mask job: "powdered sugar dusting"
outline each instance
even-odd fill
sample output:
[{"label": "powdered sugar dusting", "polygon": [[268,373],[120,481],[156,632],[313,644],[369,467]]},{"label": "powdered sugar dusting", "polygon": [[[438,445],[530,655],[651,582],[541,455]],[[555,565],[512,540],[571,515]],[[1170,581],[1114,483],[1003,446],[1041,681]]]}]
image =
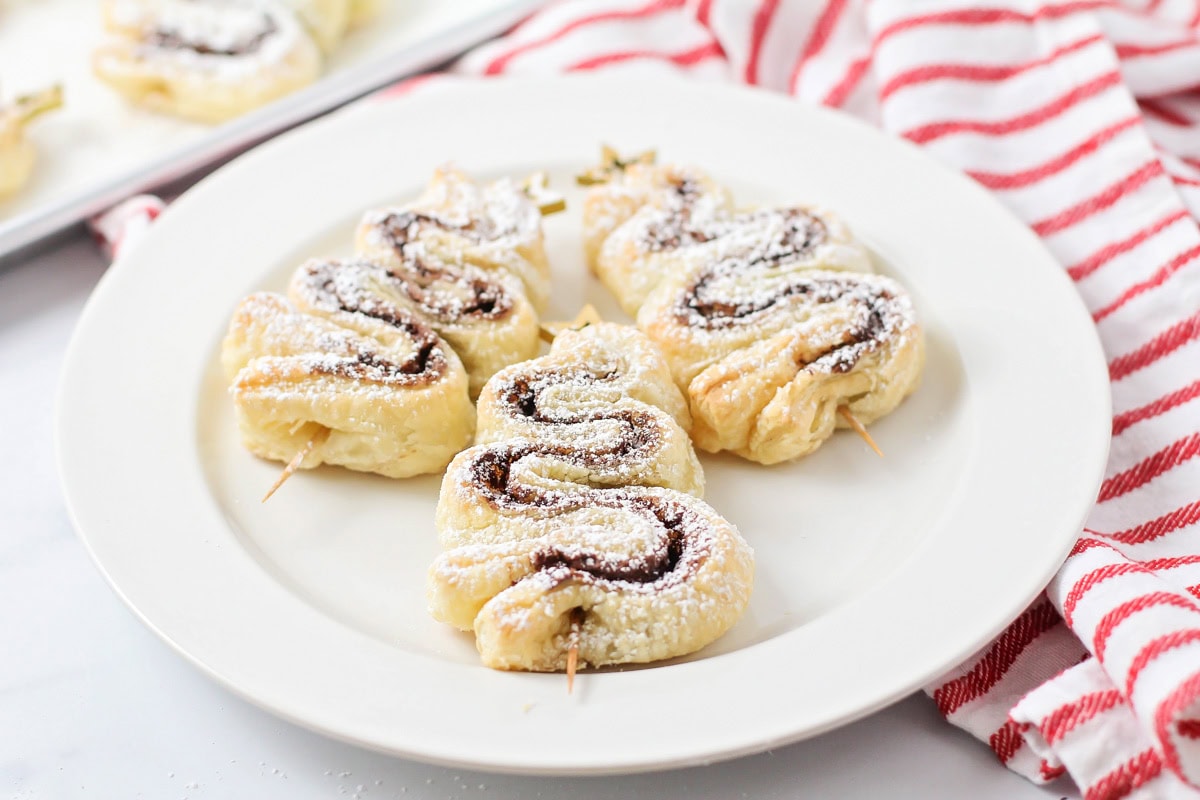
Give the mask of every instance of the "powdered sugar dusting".
[{"label": "powdered sugar dusting", "polygon": [[458,173],[442,171],[429,188],[416,202],[401,207],[380,209],[367,213],[363,223],[373,229],[368,233],[373,244],[395,244],[395,236],[389,234],[386,223],[389,217],[406,214],[412,225],[430,224],[452,230],[477,244],[487,243],[498,252],[524,246],[540,240],[540,214],[534,201],[511,179],[503,179],[483,186],[462,178]]},{"label": "powdered sugar dusting", "polygon": [[681,324],[696,330],[710,330],[740,326],[765,334],[790,326],[809,343],[808,352],[820,354],[807,359],[802,368],[810,372],[843,373],[850,371],[863,355],[886,348],[899,349],[916,328],[915,312],[907,295],[895,281],[882,276],[810,271],[757,283],[745,281],[746,269],[742,263],[721,262],[695,279],[677,295],[674,313]]},{"label": "powdered sugar dusting", "polygon": [[521,281],[534,307],[542,308],[549,291],[549,268],[545,258],[540,213],[534,200],[513,180],[504,179],[484,185],[476,184],[454,169],[440,169],[424,193],[414,202],[398,207],[376,209],[365,214],[358,233],[358,253],[382,260],[395,259],[402,261],[434,254],[448,263],[467,264],[493,272],[503,273]]},{"label": "powdered sugar dusting", "polygon": [[256,455],[289,464],[300,453],[302,469],[327,463],[398,478],[441,470],[473,435],[474,419],[463,366],[430,329],[410,320],[412,330],[403,330],[386,321],[342,311],[323,316],[272,293],[251,294],[239,304],[222,346],[222,364],[231,381],[231,392],[243,444]]},{"label": "powdered sugar dusting", "polygon": [[[253,368],[234,383],[234,394],[251,389],[258,395],[274,393],[280,396],[292,395],[297,392],[354,391],[390,395],[397,386],[413,386],[435,382],[447,371],[447,360],[436,336],[415,321],[409,321],[417,335],[409,338],[391,337],[387,345],[379,339],[304,312],[281,296],[263,293],[248,298],[239,306],[236,332],[230,334],[225,347],[227,371]],[[346,380],[340,388],[315,381],[297,380],[302,376],[338,378]],[[240,353],[237,343],[240,336],[254,345],[249,353]]]}]

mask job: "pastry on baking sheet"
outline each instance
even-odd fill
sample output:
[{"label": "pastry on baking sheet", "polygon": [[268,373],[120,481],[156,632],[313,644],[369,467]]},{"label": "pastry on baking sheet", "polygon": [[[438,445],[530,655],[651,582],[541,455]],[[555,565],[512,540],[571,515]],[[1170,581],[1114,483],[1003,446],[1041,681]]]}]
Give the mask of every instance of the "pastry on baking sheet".
[{"label": "pastry on baking sheet", "polygon": [[45,90],[16,98],[12,103],[0,106],[0,202],[16,193],[28,182],[36,161],[36,151],[32,143],[25,137],[25,127],[35,118],[62,105],[62,92],[60,87],[55,86]]},{"label": "pastry on baking sheet", "polygon": [[687,409],[654,345],[630,327],[604,323],[560,334],[547,356],[510,367],[493,377],[480,397],[478,444],[458,455],[446,471],[436,519],[445,551],[430,568],[428,589],[432,614],[441,621],[474,632],[483,663],[493,668],[550,671],[568,669],[568,651],[575,646],[580,665],[643,663],[690,653],[717,639],[737,621],[748,603],[753,579],[753,554],[734,526],[698,498],[703,488],[702,472],[681,423],[687,423]]},{"label": "pastry on baking sheet", "polygon": [[329,54],[339,44],[349,25],[352,0],[282,0],[296,14],[324,53]]},{"label": "pastry on baking sheet", "polygon": [[542,212],[525,187],[508,178],[485,184],[476,183],[456,169],[438,169],[422,195],[413,202],[396,207],[376,209],[365,215],[357,234],[357,253],[390,265],[423,251],[431,251],[449,261],[462,261],[482,269],[511,275],[521,281],[535,309],[543,310],[550,291],[550,276],[541,223]]},{"label": "pastry on baking sheet", "polygon": [[293,9],[282,0],[105,0],[104,11],[105,26],[114,36],[93,53],[93,69],[97,76],[135,103],[154,110],[204,122],[221,122],[262,105],[314,81],[323,66],[320,49]]},{"label": "pastry on baking sheet", "polygon": [[676,381],[687,397],[694,422],[692,432],[696,447],[709,451],[727,450],[767,465],[812,453],[838,427],[869,423],[892,411],[917,386],[924,361],[924,341],[908,293],[894,280],[873,275],[870,254],[833,212],[806,206],[738,210],[721,186],[695,168],[656,164],[648,158],[623,162],[608,150],[601,165],[583,177],[592,185],[585,202],[585,232],[590,266],[664,353]]},{"label": "pastry on baking sheet", "polygon": [[383,6],[382,0],[284,0],[296,13],[325,53],[329,54],[340,44],[345,34],[355,28],[369,24]]},{"label": "pastry on baking sheet", "polygon": [[348,23],[351,28],[370,23],[372,19],[378,15],[385,4],[386,0],[349,0]]},{"label": "pastry on baking sheet", "polygon": [[302,311],[297,304],[277,294],[256,293],[243,300],[236,310],[222,347],[222,364],[229,380],[242,442],[254,455],[287,463],[315,441],[298,467],[307,469],[325,463],[397,478],[442,470],[456,452],[469,443],[474,429],[474,410],[467,395],[468,377],[455,353],[419,318],[397,307],[384,314],[344,308],[319,316]]}]

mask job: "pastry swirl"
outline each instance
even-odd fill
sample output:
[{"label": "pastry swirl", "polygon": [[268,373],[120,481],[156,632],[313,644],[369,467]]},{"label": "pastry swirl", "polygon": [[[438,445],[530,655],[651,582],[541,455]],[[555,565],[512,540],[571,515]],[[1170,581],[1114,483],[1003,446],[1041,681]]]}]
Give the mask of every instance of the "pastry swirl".
[{"label": "pastry swirl", "polygon": [[692,435],[697,447],[711,452],[729,450],[761,463],[776,463],[811,453],[843,422],[837,409],[845,407],[864,425],[890,413],[917,386],[924,359],[924,343],[909,296],[897,282],[884,276],[817,270],[782,271],[765,261],[749,267],[740,263],[721,262],[706,269],[668,279],[651,296],[638,314],[639,324],[664,349],[676,380],[686,386],[694,421]]},{"label": "pastry swirl", "polygon": [[[447,255],[440,237],[446,228],[440,223],[427,225],[424,211],[396,211],[397,245],[382,263],[363,256],[346,259],[312,259],[295,270],[286,297],[259,293],[244,301],[232,320],[221,351],[244,444],[257,455],[286,462],[303,451],[301,469],[327,463],[399,477],[443,470],[453,455],[470,443],[476,418],[471,399],[495,371],[532,356],[538,349],[538,321],[520,280],[501,268],[485,269]],[[454,228],[487,230],[495,222],[477,205],[452,218]],[[447,178],[440,172],[434,179],[435,188]]]},{"label": "pastry swirl", "polygon": [[256,293],[243,300],[236,310],[222,348],[222,364],[230,381],[236,416],[244,445],[258,456],[288,462],[319,430],[328,429],[327,437],[307,454],[299,467],[310,468],[326,463],[398,478],[439,470],[472,436],[474,419],[467,391],[467,376],[458,358],[433,331],[416,316],[397,308],[393,314],[372,314],[340,310],[319,316],[303,311],[299,304],[273,293]]},{"label": "pastry swirl", "polygon": [[104,8],[105,25],[115,38],[95,51],[92,64],[96,75],[132,101],[150,108],[205,122],[222,122],[312,82],[319,74],[322,58],[319,48],[289,6],[281,0],[210,0],[204,3],[187,0],[106,0]]},{"label": "pastry swirl", "polygon": [[686,422],[686,408],[654,346],[632,329],[604,323],[558,337],[549,355],[497,373],[480,397],[478,444],[458,455],[446,472],[436,518],[445,552],[431,567],[429,581],[430,608],[436,619],[473,631],[484,663],[497,669],[564,670],[571,619],[580,619],[579,658],[590,665],[656,661],[700,649],[726,631],[742,613],[749,598],[753,569],[751,552],[734,527],[698,498],[704,484],[701,470],[678,418]]},{"label": "pastry swirl", "polygon": [[332,52],[350,30],[368,23],[378,13],[383,0],[281,0],[293,10],[326,54]]},{"label": "pastry swirl", "polygon": [[343,260],[312,260],[301,267],[293,277],[291,294],[305,311],[325,316],[344,312],[364,314],[391,322],[405,314],[415,315],[451,345],[460,358],[469,375],[471,396],[476,396],[487,378],[503,367],[531,356],[537,349],[537,318],[519,282],[507,275],[490,273],[469,265],[448,263],[432,255],[411,253],[390,267],[362,258]]},{"label": "pastry swirl", "polygon": [[843,269],[865,272],[873,270],[868,252],[856,242],[842,221],[830,212],[802,206],[736,212],[729,194],[698,170],[668,165],[635,164],[613,174],[609,181],[591,191],[584,207],[586,236],[595,240],[589,260],[592,269],[616,295],[624,310],[633,316],[663,277],[701,262],[742,257],[751,262],[764,260],[806,268]]},{"label": "pastry swirl", "polygon": [[833,213],[803,206],[735,211],[727,195],[698,170],[641,163],[613,171],[608,181],[592,189],[585,205],[585,227],[598,239],[592,267],[648,336],[662,349],[676,381],[688,398],[696,447],[712,452],[727,450],[767,465],[812,453],[843,421],[838,412],[842,407],[865,425],[892,411],[916,387],[924,361],[924,341],[908,293],[894,280],[870,274],[871,257]]}]

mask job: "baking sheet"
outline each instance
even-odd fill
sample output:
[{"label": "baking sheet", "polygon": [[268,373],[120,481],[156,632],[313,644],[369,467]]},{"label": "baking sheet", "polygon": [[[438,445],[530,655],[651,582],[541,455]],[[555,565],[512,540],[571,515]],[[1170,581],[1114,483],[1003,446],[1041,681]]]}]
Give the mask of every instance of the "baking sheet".
[{"label": "baking sheet", "polygon": [[399,77],[433,66],[510,27],[541,3],[527,0],[384,0],[380,14],[366,25],[351,32],[329,58],[323,77],[311,86],[218,127],[192,123],[134,108],[90,73],[90,53],[103,38],[99,4],[93,0],[0,0],[0,98],[7,100],[57,82],[64,86],[65,106],[35,121],[27,131],[40,156],[31,181],[14,197],[0,204],[0,256],[33,242],[105,208],[125,197],[182,177],[288,127],[315,116]]}]

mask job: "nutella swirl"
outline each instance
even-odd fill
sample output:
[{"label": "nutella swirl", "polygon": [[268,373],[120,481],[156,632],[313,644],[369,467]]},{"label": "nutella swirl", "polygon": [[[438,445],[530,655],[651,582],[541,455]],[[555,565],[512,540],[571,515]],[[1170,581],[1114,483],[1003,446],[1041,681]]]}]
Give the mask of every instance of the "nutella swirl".
[{"label": "nutella swirl", "polygon": [[201,35],[197,32],[167,25],[160,25],[149,32],[146,38],[146,43],[154,47],[174,51],[187,51],[204,56],[231,57],[247,56],[258,52],[268,38],[278,33],[279,29],[274,20],[265,14],[261,14],[257,31],[248,34],[244,33],[238,38],[222,40]]},{"label": "nutella swirl", "polygon": [[568,491],[540,489],[521,482],[513,476],[514,465],[528,458],[549,459],[579,467],[602,469],[622,452],[640,447],[642,443],[624,438],[608,446],[607,452],[597,457],[549,444],[493,445],[478,452],[468,465],[478,498],[509,515],[535,512],[539,515],[563,515],[584,509],[620,509],[633,512],[660,533],[648,551],[620,559],[600,552],[547,546],[530,553],[535,571],[551,577],[553,583],[576,581],[606,585],[616,582],[639,591],[655,591],[690,578],[706,556],[712,539],[704,531],[704,522],[681,502],[626,487],[578,487]]},{"label": "nutella swirl", "polygon": [[816,317],[833,310],[843,321],[830,336],[822,338],[820,354],[807,353],[800,367],[837,373],[849,372],[864,355],[878,350],[901,333],[911,316],[911,307],[906,298],[900,299],[893,285],[855,274],[816,272],[802,273],[764,291],[751,293],[721,292],[712,285],[730,272],[770,266],[769,262],[760,262],[749,267],[742,262],[719,264],[703,273],[680,292],[674,313],[680,324],[705,331],[736,326],[772,325],[768,319],[771,315]]},{"label": "nutella swirl", "polygon": [[549,428],[551,432],[560,426],[612,423],[616,433],[589,440],[586,449],[547,442],[493,445],[482,450],[469,462],[472,479],[484,501],[513,514],[528,508],[562,513],[583,508],[629,508],[663,531],[658,547],[651,553],[620,560],[593,553],[568,555],[551,547],[533,555],[538,570],[553,571],[559,580],[618,581],[652,585],[663,579],[684,580],[705,552],[701,537],[684,533],[687,522],[695,523],[683,507],[654,496],[644,496],[623,487],[572,486],[569,490],[538,490],[513,478],[513,465],[528,457],[547,458],[596,474],[612,473],[631,463],[654,461],[662,442],[662,417],[641,409],[590,409],[583,413],[544,408],[541,398],[546,390],[557,385],[585,387],[613,377],[612,373],[600,376],[584,368],[572,367],[519,374],[495,387],[495,411]]},{"label": "nutella swirl", "polygon": [[[412,356],[403,361],[392,360],[358,343],[339,342],[331,338],[326,341],[324,353],[307,360],[307,366],[311,373],[387,385],[414,386],[434,383],[445,373],[447,366],[445,353],[438,345],[437,337],[426,329],[405,326],[406,331],[413,335],[417,346]],[[350,350],[344,356],[338,350]]]},{"label": "nutella swirl", "polygon": [[676,274],[719,262],[727,273],[740,268],[753,271],[768,265],[782,270],[813,269],[872,271],[871,258],[835,215],[802,205],[737,211],[730,194],[703,173],[689,168],[637,165],[609,182],[592,188],[585,203],[585,238],[592,243],[588,256],[593,270],[615,294],[624,311],[635,317],[657,287]]},{"label": "nutella swirl", "polygon": [[504,235],[510,235],[515,231],[509,230],[502,231],[490,220],[479,218],[471,218],[463,222],[454,222],[434,214],[408,210],[383,212],[372,222],[380,231],[383,238],[401,257],[405,257],[411,245],[420,240],[423,230],[435,229],[459,235],[477,243],[496,240]]},{"label": "nutella swirl", "polygon": [[342,280],[356,293],[363,287],[413,309],[454,348],[469,373],[471,394],[476,397],[488,378],[503,367],[533,357],[539,348],[537,306],[547,292],[548,272],[540,230],[540,214],[529,198],[509,180],[479,186],[458,172],[438,170],[423,196],[408,207],[376,209],[365,214],[356,231],[356,262],[358,272]]},{"label": "nutella swirl", "polygon": [[811,452],[830,436],[848,411],[863,425],[889,413],[917,386],[924,361],[924,341],[909,294],[895,281],[885,276],[844,272],[781,269],[766,259],[722,261],[671,279],[643,308],[638,322],[653,340],[662,343],[677,381],[686,391],[695,423],[692,433],[697,446],[707,451],[729,450],[761,463],[785,461]]},{"label": "nutella swirl", "polygon": [[[358,316],[383,323],[401,332],[411,341],[413,354],[403,362],[395,362],[365,349],[362,343],[336,342],[330,339],[325,350],[330,355],[312,359],[313,372],[353,379],[409,385],[434,382],[445,372],[447,364],[442,342],[437,333],[417,315],[377,291],[371,291],[370,278],[379,278],[379,269],[365,262],[314,261],[302,265],[293,277],[290,295],[303,311],[343,322],[349,317]],[[338,352],[348,350],[348,355],[342,356]]]},{"label": "nutella swirl", "polygon": [[571,581],[592,584],[602,588],[650,593],[659,592],[692,579],[708,555],[712,545],[712,536],[705,529],[705,522],[684,504],[660,497],[631,494],[619,499],[609,490],[596,498],[596,507],[605,507],[620,501],[621,507],[634,510],[663,533],[649,549],[641,551],[635,556],[617,558],[597,552],[549,545],[532,553],[533,568],[557,584]]},{"label": "nutella swirl", "polygon": [[297,285],[315,305],[362,313],[397,325],[406,315],[397,302],[403,300],[433,323],[452,324],[468,321],[501,319],[512,311],[514,302],[511,292],[502,285],[481,275],[423,257],[413,257],[405,270],[389,269],[365,259],[321,261],[311,261],[302,268]]},{"label": "nutella swirl", "polygon": [[475,394],[486,379],[500,368],[529,354],[536,346],[536,324],[528,305],[513,282],[467,265],[449,264],[426,252],[414,248],[403,262],[386,266],[368,259],[314,260],[303,265],[293,277],[291,295],[306,309],[322,315],[351,314],[378,320],[404,331],[416,344],[419,353],[434,352],[440,337],[450,344],[467,369]]},{"label": "nutella swirl", "polygon": [[450,232],[477,242],[495,240],[494,225],[487,220],[473,218],[463,223],[453,223],[435,215],[410,211],[384,212],[369,223],[369,234],[383,239],[397,257],[385,265],[395,284],[402,284],[409,296],[442,322],[453,322],[468,316],[492,320],[500,319],[511,312],[514,306],[514,284],[503,275],[496,275],[466,264],[450,262],[433,255],[424,244],[423,235],[430,230]]}]

